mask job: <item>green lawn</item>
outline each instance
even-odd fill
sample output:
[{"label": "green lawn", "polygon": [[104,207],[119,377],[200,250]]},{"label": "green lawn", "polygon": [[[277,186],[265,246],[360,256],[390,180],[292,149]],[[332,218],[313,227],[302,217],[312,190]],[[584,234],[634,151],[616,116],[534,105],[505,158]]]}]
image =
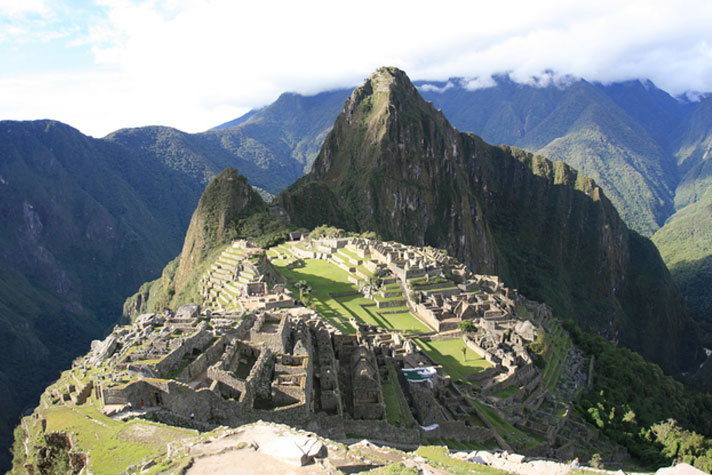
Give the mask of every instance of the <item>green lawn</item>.
[{"label": "green lawn", "polygon": [[[358,290],[356,285],[348,281],[349,273],[338,267],[324,260],[312,259],[304,259],[304,267],[288,268],[282,262],[272,261],[288,279],[291,285],[300,280],[306,280],[312,287],[310,297],[314,303],[318,312],[338,328],[346,333],[354,333],[355,329],[349,324],[349,319],[353,317],[364,323],[375,325],[390,330],[412,333],[427,332],[428,328],[408,312],[393,314],[381,314],[374,305],[374,301],[365,298],[359,294],[341,297],[330,297],[330,293],[348,292]],[[293,289],[297,295],[298,291]]]},{"label": "green lawn", "polygon": [[490,467],[462,460],[451,458],[446,447],[438,446],[422,446],[417,449],[416,454],[427,459],[431,464],[448,472],[456,475],[477,474],[495,475],[498,474],[506,474],[507,472]]},{"label": "green lawn", "polygon": [[454,339],[437,341],[424,341],[420,339],[415,339],[416,343],[435,361],[442,366],[445,372],[452,377],[454,381],[461,380],[466,381],[467,376],[477,373],[492,366],[491,364],[475,353],[471,349],[466,350],[467,359],[463,362],[463,357],[462,350],[465,346],[464,341],[459,338]]},{"label": "green lawn", "polygon": [[505,399],[509,397],[518,392],[519,392],[519,388],[516,386],[509,386],[511,387],[496,392],[493,395],[498,398]]},{"label": "green lawn", "polygon": [[342,254],[348,257],[354,261],[356,262],[365,260],[362,258],[358,257],[358,255],[351,251],[345,248],[339,248],[338,253]]},{"label": "green lawn", "polygon": [[392,297],[383,297],[379,295],[373,295],[374,299],[379,302],[388,302],[404,300],[406,298],[401,295],[396,296]]},{"label": "green lawn", "polygon": [[73,433],[79,450],[89,451],[89,469],[97,475],[118,473],[125,470],[128,466],[137,464],[146,457],[165,451],[166,444],[171,441],[195,436],[197,432],[136,419],[125,423],[117,421],[103,415],[93,405],[87,405],[73,407],[59,406],[46,409],[43,413],[47,421],[47,431],[62,431]]},{"label": "green lawn", "polygon": [[383,397],[386,405],[386,414],[388,423],[397,426],[402,426],[405,422],[394,386],[393,387],[393,382],[389,381],[389,382],[382,384]]}]

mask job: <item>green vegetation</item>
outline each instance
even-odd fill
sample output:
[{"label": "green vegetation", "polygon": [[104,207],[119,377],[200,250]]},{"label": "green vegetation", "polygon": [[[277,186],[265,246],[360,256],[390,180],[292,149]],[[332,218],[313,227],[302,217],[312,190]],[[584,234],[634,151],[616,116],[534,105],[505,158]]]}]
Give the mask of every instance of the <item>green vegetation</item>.
[{"label": "green vegetation", "polygon": [[405,421],[402,413],[400,404],[393,381],[389,381],[382,384],[383,397],[386,405],[386,414],[388,423],[399,427],[403,425]]},{"label": "green vegetation", "polygon": [[712,439],[707,439],[703,436],[692,431],[685,430],[679,427],[675,420],[669,420],[652,426],[647,434],[648,439],[662,445],[662,454],[670,459],[690,464],[708,473],[712,472]]},{"label": "green vegetation", "polygon": [[213,179],[206,188],[192,217],[181,255],[166,266],[161,278],[143,285],[138,293],[127,299],[124,305],[124,316],[131,317],[146,311],[156,311],[164,306],[175,307],[186,302],[202,302],[198,286],[199,280],[220,254],[232,241],[238,239],[253,238],[260,246],[272,246],[282,243],[288,236],[286,224],[272,215],[258,194],[249,186],[245,177],[240,175],[235,168],[227,168]]},{"label": "green vegetation", "polygon": [[[667,221],[664,225],[652,238],[685,299],[688,311],[700,326],[702,344],[712,348],[712,188],[708,188],[706,193],[696,201],[681,209]],[[712,388],[712,379],[710,379],[708,389]]]},{"label": "green vegetation", "polygon": [[516,449],[527,447],[534,447],[544,443],[540,439],[524,431],[513,426],[501,417],[490,407],[471,397],[470,402],[474,405],[493,427],[497,433]]},{"label": "green vegetation", "polygon": [[[679,126],[684,107],[671,97],[664,105],[657,100],[664,94],[654,89],[634,92],[624,86],[624,91],[616,95],[615,86],[605,89],[579,80],[563,88],[530,86],[515,83],[500,76],[495,87],[469,92],[456,88],[440,93],[421,91],[426,100],[431,100],[459,130],[475,132],[489,143],[514,145],[556,160],[562,160],[596,180],[631,227],[649,236],[660,226],[671,209],[673,174],[669,169],[670,157],[662,150],[672,130]],[[655,124],[654,132],[648,126],[651,122]],[[626,102],[633,97],[632,105]]]},{"label": "green vegetation", "polygon": [[452,439],[437,438],[435,439],[426,439],[422,445],[429,445],[446,446],[448,449],[455,450],[471,451],[476,450],[495,450],[499,448],[498,444],[494,438],[487,440],[483,445],[475,442],[465,442]]},{"label": "green vegetation", "polygon": [[498,398],[505,399],[519,392],[519,388],[516,386],[509,386],[511,387],[495,392],[493,395]]},{"label": "green vegetation", "polygon": [[388,329],[410,333],[428,332],[428,328],[407,311],[394,314],[380,313],[371,300],[365,298],[359,294],[336,297],[329,295],[334,293],[351,292],[357,292],[358,288],[348,280],[350,274],[335,265],[323,260],[311,259],[302,260],[303,265],[290,268],[281,260],[272,261],[293,284],[303,280],[313,288],[309,296],[309,300],[316,310],[338,328],[347,333],[351,333],[355,331],[349,322],[349,318],[355,318],[361,322],[382,327]]},{"label": "green vegetation", "polygon": [[[712,435],[712,394],[686,392],[682,384],[665,375],[659,367],[644,360],[640,355],[625,348],[617,347],[598,336],[583,331],[570,321],[564,324],[575,344],[587,354],[595,357],[595,375],[593,387],[582,395],[576,406],[585,416],[611,439],[627,448],[631,454],[647,466],[656,467],[670,464],[676,455],[689,457],[699,468],[708,467],[710,442],[708,438]],[[674,418],[679,426],[663,422]]]},{"label": "green vegetation", "polygon": [[441,365],[446,373],[455,381],[459,381],[468,382],[467,377],[492,366],[491,364],[468,348],[466,351],[466,359],[463,359],[463,351],[466,347],[463,339],[457,338],[457,339],[434,341],[426,341],[419,339],[414,339],[422,350],[437,363]]},{"label": "green vegetation", "polygon": [[507,472],[486,466],[449,457],[448,447],[438,446],[421,446],[416,450],[416,454],[427,459],[435,467],[456,475],[482,474],[483,475],[505,475]]},{"label": "green vegetation", "polygon": [[[389,379],[388,383],[390,386],[389,392],[393,391],[386,401],[387,407],[387,415],[389,421],[396,420],[406,427],[410,428],[415,426],[415,420],[411,412],[407,401],[402,391],[398,381],[396,371],[390,360],[387,360]],[[386,399],[386,391],[384,388],[384,399]]]},{"label": "green vegetation", "polygon": [[472,320],[463,320],[458,323],[458,328],[462,331],[468,333],[477,331],[477,327],[476,326],[473,322]]},{"label": "green vegetation", "polygon": [[363,473],[373,475],[417,475],[420,473],[418,470],[405,467],[403,464],[397,463],[389,463],[382,467],[377,468]]},{"label": "green vegetation", "polygon": [[148,456],[155,456],[165,451],[165,446],[167,442],[195,436],[195,431],[172,427],[136,419],[125,423],[114,420],[105,416],[92,405],[70,406],[50,407],[42,412],[47,421],[47,431],[62,431],[73,434],[78,450],[90,451],[89,468],[95,474],[109,474],[124,470],[130,465],[135,465]]}]

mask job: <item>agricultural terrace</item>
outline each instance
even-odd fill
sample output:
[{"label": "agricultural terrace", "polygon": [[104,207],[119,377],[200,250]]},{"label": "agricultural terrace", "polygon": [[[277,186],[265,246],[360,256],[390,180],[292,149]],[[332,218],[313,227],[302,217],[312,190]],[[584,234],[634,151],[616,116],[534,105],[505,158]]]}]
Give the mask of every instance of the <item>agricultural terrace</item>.
[{"label": "agricultural terrace", "polygon": [[544,441],[525,431],[513,426],[503,418],[491,407],[474,398],[470,398],[470,402],[474,405],[493,427],[498,434],[502,437],[515,449],[530,448],[536,447],[542,445]]},{"label": "agricultural terrace", "polygon": [[[307,297],[313,308],[331,323],[345,333],[355,333],[356,329],[348,321],[353,317],[365,324],[374,325],[387,330],[413,334],[429,332],[429,328],[412,315],[406,307],[378,309],[375,301],[364,297],[359,293],[357,285],[349,281],[350,273],[325,260],[313,259],[296,260],[288,251],[287,246],[279,246],[268,251],[271,262],[288,278],[290,289],[298,296],[300,291],[294,287],[295,283],[301,280],[305,281],[313,288]],[[353,295],[333,297],[333,294],[346,293],[353,292]]]}]

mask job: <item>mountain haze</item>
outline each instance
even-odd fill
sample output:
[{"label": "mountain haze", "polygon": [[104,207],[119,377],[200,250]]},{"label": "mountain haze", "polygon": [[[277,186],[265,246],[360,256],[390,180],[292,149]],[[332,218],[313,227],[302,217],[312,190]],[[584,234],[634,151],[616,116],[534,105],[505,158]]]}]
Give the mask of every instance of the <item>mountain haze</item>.
[{"label": "mountain haze", "polygon": [[509,286],[517,287],[527,296],[550,303],[561,317],[574,317],[582,326],[604,332],[673,372],[685,368],[702,358],[691,321],[687,318],[679,295],[654,245],[628,228],[596,183],[563,163],[550,161],[515,148],[489,146],[477,136],[457,132],[441,113],[424,101],[402,70],[382,68],[351,94],[314,164],[312,172],[276,197],[296,225],[308,227],[325,223],[360,231],[375,230],[382,238],[445,248],[479,272],[501,274]]}]

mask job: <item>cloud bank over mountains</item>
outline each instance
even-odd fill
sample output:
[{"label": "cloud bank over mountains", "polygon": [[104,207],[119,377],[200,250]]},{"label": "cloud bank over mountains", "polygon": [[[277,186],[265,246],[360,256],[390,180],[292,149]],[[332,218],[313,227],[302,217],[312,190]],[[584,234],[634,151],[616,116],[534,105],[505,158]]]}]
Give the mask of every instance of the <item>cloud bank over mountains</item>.
[{"label": "cloud bank over mountains", "polygon": [[236,2],[229,0],[105,0],[80,2],[70,9],[57,0],[0,1],[0,61],[0,119],[56,118],[76,126],[86,133],[100,136],[120,127],[153,124],[169,125],[188,131],[200,131],[272,101],[284,90],[308,94],[335,87],[353,87],[380,65],[395,65],[407,71],[412,79],[444,80],[450,77],[467,77],[469,88],[491,85],[491,74],[507,73],[518,82],[532,82],[534,78],[559,81],[571,76],[606,82],[646,77],[675,96],[689,91],[712,91],[712,3],[705,1],[616,1],[576,2],[552,1],[530,2],[386,2],[369,0],[352,3],[325,1],[301,2]]}]

